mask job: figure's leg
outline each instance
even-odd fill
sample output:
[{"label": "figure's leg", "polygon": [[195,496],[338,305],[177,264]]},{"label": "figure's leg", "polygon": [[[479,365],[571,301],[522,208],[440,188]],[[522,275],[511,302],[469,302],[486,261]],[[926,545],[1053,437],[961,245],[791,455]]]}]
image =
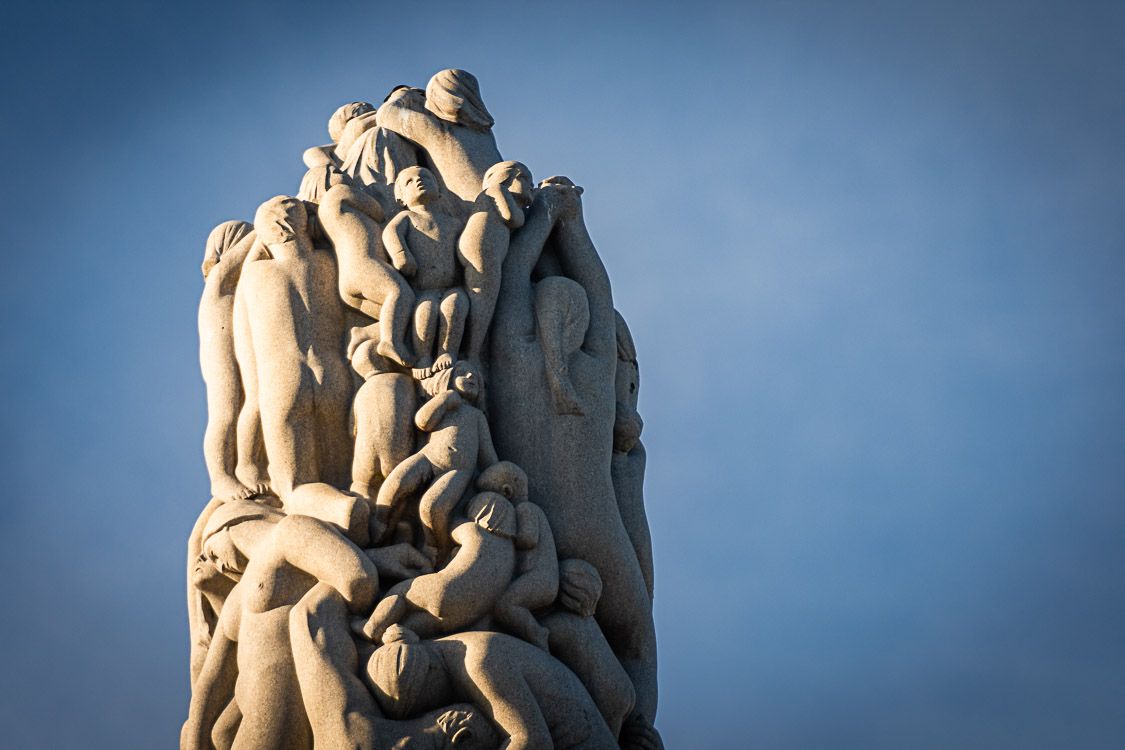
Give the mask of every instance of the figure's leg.
[{"label": "figure's leg", "polygon": [[227,707],[219,717],[212,729],[211,738],[216,750],[230,750],[233,746],[242,717],[241,713],[235,700],[231,700]]},{"label": "figure's leg", "polygon": [[318,479],[336,487],[344,487],[348,485],[354,445],[349,428],[349,413],[353,392],[353,381],[350,372],[341,360],[330,366],[326,364],[322,381],[316,389],[315,398],[315,415],[318,467]]},{"label": "figure's leg", "polygon": [[211,482],[211,495],[221,499],[248,498],[253,492],[235,478],[237,459],[237,427],[242,398],[242,390],[233,350],[224,347],[224,351],[208,353],[209,366],[204,369],[207,397],[208,420],[204,438],[204,456]]},{"label": "figure's leg", "polygon": [[594,619],[567,612],[558,612],[547,616],[543,622],[549,632],[550,652],[577,675],[590,694],[614,736],[618,735],[623,722],[633,708],[635,701],[635,694],[631,680],[620,664]]},{"label": "figure's leg", "polygon": [[392,528],[390,524],[394,512],[405,498],[415,492],[433,476],[433,466],[424,453],[416,453],[397,466],[384,481],[379,490],[371,523],[372,538],[373,542],[379,540]]},{"label": "figure's leg", "polygon": [[558,414],[580,415],[584,414],[568,374],[568,359],[582,344],[590,319],[586,293],[577,283],[564,277],[552,276],[537,282],[535,293],[535,313],[538,333],[544,356],[547,378]]},{"label": "figure's leg", "polygon": [[[390,283],[386,284],[378,316],[380,323],[380,340],[376,349],[379,354],[403,366],[411,366],[413,358],[406,347],[405,339],[411,316],[411,311],[414,306],[414,294],[410,287],[400,278],[390,278]],[[388,277],[392,274],[398,275],[391,268],[379,269],[380,274]]]},{"label": "figure's leg", "polygon": [[430,294],[421,295],[416,303],[414,311],[412,333],[412,343],[416,357],[414,365],[416,369],[423,369],[430,368],[434,363],[433,354],[437,324],[437,302]]},{"label": "figure's leg", "polygon": [[315,746],[327,748],[358,748],[375,747],[375,721],[380,714],[372,696],[357,676],[358,656],[348,627],[349,617],[346,604],[341,595],[325,583],[318,583],[292,609],[289,616],[291,641],[298,680],[311,727]]},{"label": "figure's leg", "polygon": [[501,285],[501,271],[510,240],[509,229],[486,212],[479,212],[470,217],[461,236],[459,247],[465,267],[465,281],[468,299],[470,303],[468,311],[468,338],[465,357],[474,362],[480,362]]},{"label": "figure's leg", "polygon": [[441,302],[438,338],[438,356],[434,363],[435,369],[444,369],[453,365],[458,358],[469,309],[469,300],[464,290],[457,288],[447,291]]},{"label": "figure's leg", "polygon": [[493,613],[496,622],[506,631],[544,650],[549,651],[548,637],[550,632],[538,622],[527,607],[526,602],[537,595],[541,583],[537,581],[528,580],[529,576],[522,576],[514,581],[496,603]]},{"label": "figure's leg", "polygon": [[353,411],[355,426],[355,438],[351,477],[350,491],[371,500],[382,479],[378,469],[377,445],[380,439],[378,417],[376,410],[379,406],[374,402],[372,390],[376,384],[368,382],[361,387],[355,397]]},{"label": "figure's leg", "polygon": [[393,587],[379,602],[370,616],[365,621],[357,619],[361,626],[357,634],[377,644],[381,642],[382,637],[387,628],[401,621],[410,610],[410,606],[405,594],[409,589],[410,581],[403,581]]},{"label": "figure's leg", "polygon": [[269,462],[272,488],[284,501],[297,484],[317,481],[317,469],[314,397],[309,375],[302,366],[299,373],[293,373],[289,378],[273,377],[268,384],[260,378],[261,423]]},{"label": "figure's leg", "polygon": [[473,472],[467,468],[448,471],[436,478],[422,497],[419,504],[419,515],[425,537],[425,551],[433,560],[437,553],[446,551],[450,545],[449,528],[449,520],[450,516],[470,485]]}]

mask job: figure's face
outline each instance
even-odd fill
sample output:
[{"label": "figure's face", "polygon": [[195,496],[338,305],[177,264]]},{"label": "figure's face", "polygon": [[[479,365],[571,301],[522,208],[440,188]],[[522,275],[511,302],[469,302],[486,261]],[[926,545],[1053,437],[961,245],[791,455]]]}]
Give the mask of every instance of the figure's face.
[{"label": "figure's face", "polygon": [[453,386],[455,391],[469,400],[475,402],[480,393],[480,379],[471,367],[460,362],[456,367],[453,377]]},{"label": "figure's face", "polygon": [[534,197],[534,186],[530,176],[520,170],[512,179],[508,189],[511,194],[518,204],[525,208],[531,205]]},{"label": "figure's face", "polygon": [[405,170],[401,178],[402,182],[401,194],[403,203],[409,206],[429,204],[439,196],[439,190],[435,176],[426,168],[412,168]]},{"label": "figure's face", "polygon": [[205,541],[202,548],[202,558],[220,573],[235,580],[239,579],[245,568],[246,560],[239,551],[232,539],[228,529],[224,529],[214,534]]}]

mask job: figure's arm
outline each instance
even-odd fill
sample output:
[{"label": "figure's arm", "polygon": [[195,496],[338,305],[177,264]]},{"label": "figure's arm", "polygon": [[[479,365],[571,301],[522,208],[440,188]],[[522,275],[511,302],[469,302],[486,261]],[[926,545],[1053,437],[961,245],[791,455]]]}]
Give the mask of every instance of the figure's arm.
[{"label": "figure's arm", "polygon": [[426,432],[430,432],[437,426],[448,411],[458,408],[462,402],[460,395],[454,391],[445,391],[424,404],[415,415],[415,423],[419,430]]},{"label": "figure's arm", "polygon": [[410,227],[409,213],[405,211],[395,216],[387,225],[382,236],[384,246],[391,260],[393,266],[405,276],[409,277],[414,275],[416,268],[415,260],[406,243],[406,236]]},{"label": "figure's arm", "polygon": [[538,546],[541,531],[539,520],[538,508],[529,502],[523,502],[516,506],[517,532],[515,543],[517,549],[526,551]]},{"label": "figure's arm", "polygon": [[577,193],[572,196],[574,204],[569,207],[568,215],[560,219],[556,234],[558,256],[565,274],[580,284],[586,292],[589,307],[590,321],[583,347],[586,351],[595,356],[616,358],[616,323],[611,288],[608,275],[585,225],[582,213],[579,188],[571,187]]},{"label": "figure's arm", "polygon": [[378,572],[372,560],[334,528],[323,522],[307,516],[291,515],[279,522],[274,532],[277,548],[289,563],[337,590],[347,602],[352,613],[366,612],[373,606],[378,587]]},{"label": "figure's arm", "polygon": [[385,218],[385,213],[381,204],[366,192],[346,183],[341,183],[330,188],[321,199],[318,209],[318,216],[330,212],[335,214],[344,212],[344,206],[351,206],[362,212],[377,222],[382,223]]},{"label": "figure's arm", "polygon": [[385,102],[376,110],[376,119],[378,126],[400,135],[425,147],[430,140],[427,136],[433,133],[436,126],[432,121],[435,117],[424,109],[424,92],[408,88],[403,88],[391,93]]},{"label": "figure's arm", "polygon": [[188,718],[181,731],[181,750],[208,750],[212,747],[211,732],[216,721],[233,698],[237,676],[237,644],[235,640],[241,608],[240,589],[236,586],[229,596],[221,614],[201,672],[193,685]]},{"label": "figure's arm", "polygon": [[[510,738],[501,746],[502,750],[535,750],[554,747],[549,728],[541,709],[524,676],[518,669],[489,670],[490,663],[484,659],[468,675],[484,700],[482,705],[490,707],[494,723]],[[525,664],[523,668],[533,670],[535,665]],[[498,650],[494,658],[499,658],[504,651]]]},{"label": "figure's arm", "polygon": [[485,469],[499,462],[499,459],[492,438],[486,415],[482,412],[478,410],[479,435],[478,448],[478,468]]},{"label": "figure's arm", "polygon": [[255,232],[251,230],[248,234],[223,254],[221,259],[212,269],[209,275],[217,275],[218,290],[221,295],[229,295],[234,293],[241,275],[243,265],[252,249],[261,244]]},{"label": "figure's arm", "polygon": [[500,219],[509,230],[514,230],[523,226],[525,219],[524,211],[517,203],[509,190],[499,186],[487,190],[486,194],[491,198]]}]

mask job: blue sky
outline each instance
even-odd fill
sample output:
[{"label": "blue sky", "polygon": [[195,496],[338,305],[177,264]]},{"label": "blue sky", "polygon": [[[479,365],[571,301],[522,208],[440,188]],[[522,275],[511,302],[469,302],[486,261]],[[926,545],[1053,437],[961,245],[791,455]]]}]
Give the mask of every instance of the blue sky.
[{"label": "blue sky", "polygon": [[586,217],[640,351],[648,465],[647,500],[656,550],[662,700],[658,722],[670,747],[841,748],[1121,748],[1125,735],[1125,138],[1125,7],[1118,3],[1030,2],[418,4],[143,4],[9,3],[0,37],[5,167],[0,287],[4,390],[0,466],[9,488],[0,510],[0,565],[8,591],[0,631],[0,724],[11,747],[172,747],[188,703],[183,543],[208,490],[200,446],[205,417],[195,326],[203,242],[216,222],[250,217],[260,200],[298,188],[303,148],[324,141],[327,116],[345,100],[379,100],[396,83],[422,84],[441,67],[463,67],[478,75],[502,153],[528,164],[537,178],[566,173],[585,188]]}]

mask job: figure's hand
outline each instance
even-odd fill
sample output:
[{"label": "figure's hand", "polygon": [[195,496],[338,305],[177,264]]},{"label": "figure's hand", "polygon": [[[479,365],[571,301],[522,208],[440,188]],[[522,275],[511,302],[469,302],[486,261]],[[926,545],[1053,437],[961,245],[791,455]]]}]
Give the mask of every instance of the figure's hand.
[{"label": "figure's hand", "polygon": [[417,271],[416,262],[413,256],[409,251],[405,251],[402,258],[395,263],[395,267],[404,277],[413,277]]},{"label": "figure's hand", "polygon": [[581,216],[582,207],[580,198],[584,189],[576,185],[569,178],[562,176],[553,176],[541,181],[539,191],[551,211],[562,219],[576,218]]},{"label": "figure's hand", "polygon": [[622,727],[619,741],[620,747],[624,750],[664,750],[662,739],[658,731],[644,718],[638,714],[632,714],[625,722]]},{"label": "figure's hand", "polygon": [[582,559],[569,559],[559,562],[559,604],[583,617],[593,615],[602,590],[602,581],[595,567]]},{"label": "figure's hand", "polygon": [[366,555],[375,563],[381,577],[385,576],[389,578],[410,579],[433,571],[433,566],[430,560],[421,552],[406,542],[394,545],[365,550]]}]

